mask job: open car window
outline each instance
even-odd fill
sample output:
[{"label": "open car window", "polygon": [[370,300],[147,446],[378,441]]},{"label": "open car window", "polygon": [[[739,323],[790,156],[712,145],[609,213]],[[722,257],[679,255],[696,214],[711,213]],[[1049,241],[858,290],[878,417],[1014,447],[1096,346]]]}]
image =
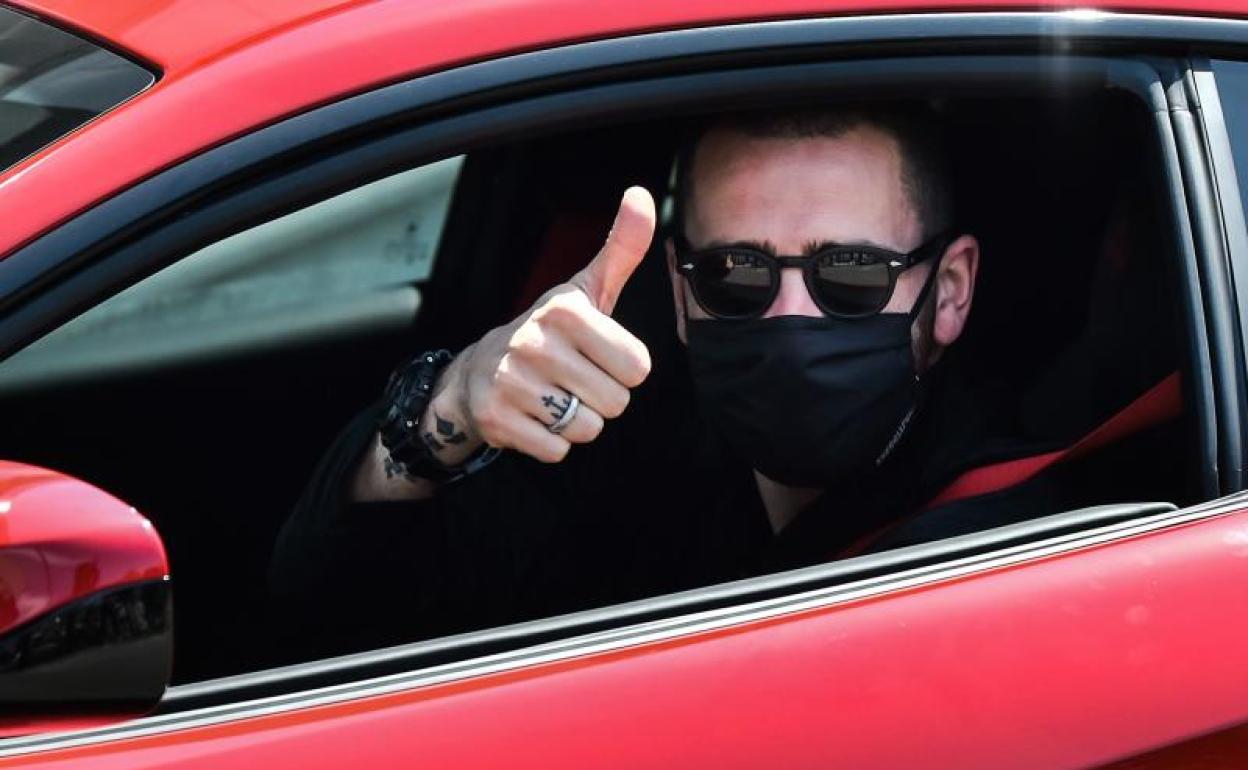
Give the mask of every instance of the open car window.
[{"label": "open car window", "polygon": [[[284,643],[263,586],[277,533],[340,432],[376,400],[394,364],[422,350],[467,345],[582,267],[602,242],[623,187],[638,182],[663,195],[677,147],[672,115],[640,114],[496,138],[382,179],[361,181],[336,196],[219,240],[120,292],[0,365],[0,413],[11,427],[2,454],[64,469],[114,492],[150,515],[170,549],[178,587],[178,684],[381,646],[375,636],[354,646],[330,645],[339,604],[326,602],[327,645],[308,652]],[[982,275],[971,323],[959,344],[966,375],[978,382],[1004,381],[1010,425],[1026,441],[1007,445],[986,442],[936,493],[978,470],[1069,493],[1008,509],[994,495],[1008,488],[970,485],[980,507],[957,528],[932,532],[916,526],[878,534],[890,550],[1022,522],[1046,521],[1018,538],[1054,533],[1043,516],[1101,505],[1127,505],[1108,519],[1084,513],[1064,520],[1074,528],[1194,503],[1204,495],[1190,405],[1192,340],[1175,285],[1183,276],[1152,114],[1136,93],[1098,81],[1093,88],[992,89],[973,84],[938,95],[919,88],[916,96],[936,102],[952,138],[962,225],[983,243]],[[629,408],[642,416],[663,414],[680,395],[684,349],[676,337],[662,241],[658,239],[617,308],[616,319],[647,342],[655,372]],[[499,621],[531,620],[720,583],[661,583],[641,570],[620,573],[610,592]],[[1172,399],[1166,419],[1115,432],[1113,442],[1088,440],[1157,391]],[[864,552],[856,542],[828,541],[807,563],[825,563]],[[663,488],[634,465],[609,466],[633,491]],[[683,122],[732,107],[728,100],[689,107]],[[436,635],[482,629],[470,619],[450,618]],[[544,554],[503,550],[488,557],[538,561]],[[655,542],[662,528],[637,533],[637,549]],[[390,644],[428,638],[381,634]],[[653,462],[644,447],[632,459]],[[372,619],[389,622],[383,606]],[[357,629],[343,620],[344,638]]]}]

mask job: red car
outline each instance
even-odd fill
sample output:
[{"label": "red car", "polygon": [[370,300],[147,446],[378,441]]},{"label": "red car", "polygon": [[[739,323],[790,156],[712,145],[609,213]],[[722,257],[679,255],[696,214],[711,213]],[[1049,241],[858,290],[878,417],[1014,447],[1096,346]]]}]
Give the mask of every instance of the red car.
[{"label": "red car", "polygon": [[[0,1],[0,682],[0,766],[145,767],[984,767],[1242,767],[1248,760],[1247,300],[1248,234],[1243,206],[1248,157],[1248,13],[1232,0],[1123,0],[1092,9],[1026,2],[811,0],[597,4],[551,0],[432,3],[351,0],[111,1]],[[513,315],[593,252],[627,184],[664,189],[680,121],[715,111],[840,97],[928,100],[950,119],[966,213],[984,245],[983,283],[965,346],[976,363],[1011,382],[1037,451],[981,463],[946,488],[940,499],[988,496],[1058,471],[1093,504],[1072,511],[1017,512],[1020,522],[865,555],[843,550],[817,566],[395,646],[314,657],[286,645],[265,604],[264,576],[276,532],[334,432],[375,395],[393,363],[428,339],[459,347]],[[621,300],[629,329],[668,329],[671,312]]]}]

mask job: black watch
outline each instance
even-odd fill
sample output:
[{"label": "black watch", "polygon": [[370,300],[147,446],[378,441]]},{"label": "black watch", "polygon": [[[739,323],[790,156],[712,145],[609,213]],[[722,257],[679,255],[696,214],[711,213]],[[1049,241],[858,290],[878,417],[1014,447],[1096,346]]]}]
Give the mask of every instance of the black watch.
[{"label": "black watch", "polygon": [[[500,450],[487,444],[457,466],[446,466],[434,456],[428,442],[420,433],[420,421],[430,401],[433,387],[439,375],[454,357],[445,349],[422,353],[393,372],[385,389],[386,407],[380,419],[378,428],[382,444],[389,453],[391,460],[398,465],[409,478],[422,479],[443,483],[454,481],[484,468],[499,454]],[[429,435],[428,440],[437,441],[436,437]]]}]

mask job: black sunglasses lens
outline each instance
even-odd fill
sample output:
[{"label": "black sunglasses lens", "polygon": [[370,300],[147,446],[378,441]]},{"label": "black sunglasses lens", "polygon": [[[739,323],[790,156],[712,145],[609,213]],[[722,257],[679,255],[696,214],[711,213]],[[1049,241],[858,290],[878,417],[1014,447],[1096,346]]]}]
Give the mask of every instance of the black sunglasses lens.
[{"label": "black sunglasses lens", "polygon": [[717,252],[698,259],[694,264],[693,279],[699,302],[712,314],[724,317],[745,317],[765,310],[772,294],[774,277],[772,270],[766,261],[758,255],[747,252]]},{"label": "black sunglasses lens", "polygon": [[890,293],[890,274],[886,264],[867,255],[851,253],[839,253],[814,256],[811,290],[827,309],[844,316],[861,316],[876,312],[887,303]]}]

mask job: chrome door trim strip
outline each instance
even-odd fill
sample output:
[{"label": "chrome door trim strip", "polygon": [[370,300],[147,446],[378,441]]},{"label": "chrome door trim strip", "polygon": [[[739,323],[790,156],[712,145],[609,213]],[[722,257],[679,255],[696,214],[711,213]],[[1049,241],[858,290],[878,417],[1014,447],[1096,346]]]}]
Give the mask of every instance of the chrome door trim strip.
[{"label": "chrome door trim strip", "polygon": [[378,696],[615,651],[777,618],[924,586],[959,577],[1017,565],[1248,509],[1248,491],[1217,500],[1175,511],[930,566],[831,587],[590,634],[514,651],[356,682],[164,716],[137,719],[124,724],[75,732],[13,739],[0,744],[0,757],[72,748],[217,725]]}]

